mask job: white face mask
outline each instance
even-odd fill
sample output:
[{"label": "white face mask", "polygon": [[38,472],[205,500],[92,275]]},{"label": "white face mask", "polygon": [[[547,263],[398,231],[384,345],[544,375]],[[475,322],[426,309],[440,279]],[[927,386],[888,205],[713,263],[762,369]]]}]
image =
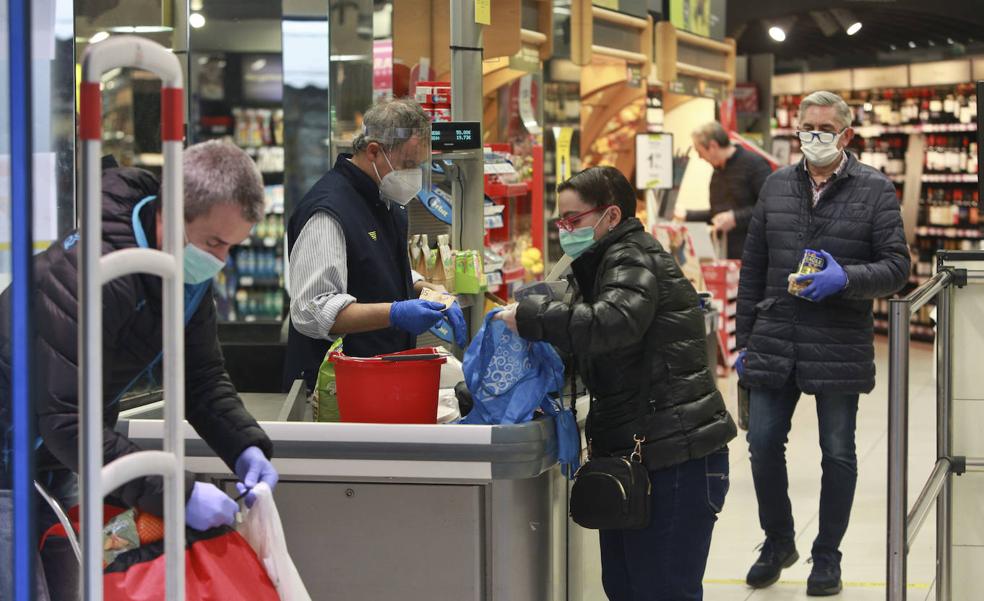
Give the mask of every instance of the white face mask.
[{"label": "white face mask", "polygon": [[[395,170],[384,151],[383,155],[391,169],[387,175],[381,178],[379,186],[380,194],[383,199],[397,204],[405,207],[421,190],[423,179],[422,171],[418,168],[412,169]],[[379,178],[378,170],[373,163],[374,170]]]},{"label": "white face mask", "polygon": [[844,132],[840,132],[830,143],[822,143],[815,135],[810,143],[801,143],[801,150],[809,163],[817,167],[826,167],[833,163],[840,155],[842,151],[839,147],[839,142]]}]

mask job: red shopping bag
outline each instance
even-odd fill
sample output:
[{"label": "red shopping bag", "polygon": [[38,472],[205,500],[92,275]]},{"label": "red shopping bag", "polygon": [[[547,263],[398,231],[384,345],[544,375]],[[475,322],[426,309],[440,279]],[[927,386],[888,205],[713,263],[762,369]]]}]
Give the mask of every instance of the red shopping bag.
[{"label": "red shopping bag", "polygon": [[[227,526],[202,532],[187,528],[185,561],[186,569],[186,601],[226,601],[230,599],[248,599],[252,601],[279,601],[279,596],[265,569],[248,543],[239,533]],[[163,553],[163,540],[155,537],[153,533],[163,533],[159,519],[145,515],[137,522],[141,537],[141,546],[120,555],[104,569],[104,601],[165,601],[165,559]],[[52,536],[65,536],[65,530],[57,524],[42,536],[41,547]],[[107,521],[125,510],[106,505],[103,516]],[[68,511],[74,529],[78,530],[78,507]]]}]

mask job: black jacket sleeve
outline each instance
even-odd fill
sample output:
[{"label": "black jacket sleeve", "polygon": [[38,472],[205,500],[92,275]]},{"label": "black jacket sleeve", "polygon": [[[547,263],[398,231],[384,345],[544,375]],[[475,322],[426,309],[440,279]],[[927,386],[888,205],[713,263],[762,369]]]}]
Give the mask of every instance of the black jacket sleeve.
[{"label": "black jacket sleeve", "polygon": [[233,470],[235,462],[241,452],[251,446],[258,446],[268,457],[272,457],[273,449],[272,443],[251,415],[247,412],[224,367],[224,362],[217,336],[217,321],[211,289],[204,297],[185,331],[186,418],[212,450]]},{"label": "black jacket sleeve", "polygon": [[699,222],[710,223],[712,218],[712,213],[710,209],[704,210],[687,210],[685,220],[689,222]]},{"label": "black jacket sleeve", "polygon": [[[758,157],[754,157],[759,160],[749,161],[749,165],[748,184],[751,197],[757,200],[766,180],[772,172],[771,167],[768,162]],[[753,215],[755,204],[734,209],[736,222],[739,228],[743,227],[747,228],[750,224]]]},{"label": "black jacket sleeve", "polygon": [[878,178],[883,180],[883,187],[875,205],[872,221],[871,239],[873,260],[869,263],[854,265],[845,265],[844,269],[848,276],[848,285],[842,294],[845,298],[858,299],[875,299],[891,295],[901,289],[909,279],[911,267],[911,260],[905,236],[900,207],[893,184],[885,178]]},{"label": "black jacket sleeve", "polygon": [[[79,448],[80,433],[78,335],[78,304],[67,300],[77,298],[77,247],[67,254],[67,260],[47,274],[39,287],[70,288],[58,294],[43,294],[35,308],[38,333],[35,352],[38,388],[37,402],[38,430],[46,448],[62,464],[76,472],[80,469]],[[134,317],[136,302],[135,285],[137,276],[126,276],[103,286],[103,343],[111,343],[121,336],[125,326]],[[162,502],[163,480],[158,476],[129,481],[111,494],[126,504],[159,515],[163,513]],[[118,458],[141,450],[137,445],[105,424],[102,433],[103,462],[107,464]],[[192,481],[186,477],[186,497],[190,492]],[[109,367],[110,358],[104,358],[104,370]]]},{"label": "black jacket sleeve", "polygon": [[611,260],[602,262],[598,291],[594,301],[569,304],[562,302],[547,302],[544,297],[530,297],[520,303],[517,312],[517,321],[520,335],[527,340],[549,342],[565,353],[597,355],[609,352],[640,340],[648,329],[656,313],[658,298],[658,279],[652,261],[640,247],[629,244],[621,249],[610,249]]},{"label": "black jacket sleeve", "polygon": [[768,246],[766,234],[766,217],[765,204],[761,199],[755,207],[745,242],[740,275],[736,327],[737,348],[745,348],[755,322],[755,306],[763,300],[767,284],[768,264]]}]

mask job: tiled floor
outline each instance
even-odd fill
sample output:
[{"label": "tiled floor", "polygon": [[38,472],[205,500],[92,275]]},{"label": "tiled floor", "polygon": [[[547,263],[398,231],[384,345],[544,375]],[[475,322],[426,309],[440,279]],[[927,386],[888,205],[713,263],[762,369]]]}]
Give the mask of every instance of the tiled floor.
[{"label": "tiled floor", "polygon": [[[747,446],[742,435],[731,446],[731,490],[716,530],[706,573],[705,601],[790,601],[806,599],[805,583],[811,567],[806,563],[812,541],[817,532],[820,454],[817,438],[817,421],[813,398],[803,397],[795,415],[787,456],[790,472],[790,491],[797,528],[797,545],[802,557],[797,565],[785,571],[781,582],[768,589],[755,591],[744,586],[744,575],[758,554],[754,550],[763,537],[759,528]],[[887,443],[887,344],[881,338],[877,346],[878,364],[878,384],[872,394],[862,398],[859,412],[857,440],[859,467],[859,482],[851,525],[842,547],[845,590],[837,599],[848,601],[884,601],[886,530]],[[930,345],[915,345],[911,352],[910,405],[910,502],[915,498],[930,472],[935,458],[935,384],[933,378],[933,351]],[[933,599],[935,548],[934,519],[931,514],[909,555],[909,600]],[[731,410],[735,409],[735,380],[720,383]]]}]

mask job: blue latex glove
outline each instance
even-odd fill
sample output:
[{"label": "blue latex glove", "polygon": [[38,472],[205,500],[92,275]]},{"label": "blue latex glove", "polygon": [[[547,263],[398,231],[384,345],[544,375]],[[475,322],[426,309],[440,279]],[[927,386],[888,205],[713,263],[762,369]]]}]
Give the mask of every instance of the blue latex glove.
[{"label": "blue latex glove", "polygon": [[[240,494],[249,491],[260,482],[265,482],[272,491],[278,482],[279,474],[265,455],[257,446],[251,446],[244,450],[236,461],[235,466],[235,471],[241,482],[236,484]],[[255,495],[251,492],[245,496],[246,507],[251,507],[255,501]]]},{"label": "blue latex glove", "polygon": [[465,348],[468,342],[468,335],[467,328],[463,313],[458,303],[456,301],[446,312],[446,319],[450,325],[454,334],[456,344],[460,347]]},{"label": "blue latex glove", "polygon": [[191,496],[186,505],[186,522],[188,526],[196,530],[203,531],[222,526],[232,526],[235,521],[235,516],[239,508],[235,501],[211,483],[195,482]]},{"label": "blue latex glove", "polygon": [[740,350],[737,360],[735,364],[735,368],[739,377],[739,380],[743,379],[745,374],[745,364],[747,352],[746,350]]},{"label": "blue latex glove", "polygon": [[821,301],[841,291],[847,286],[848,280],[847,275],[843,269],[828,252],[821,250],[821,254],[826,262],[826,268],[818,273],[802,275],[796,278],[797,283],[811,282],[799,296],[815,302]]},{"label": "blue latex glove", "polygon": [[395,302],[391,304],[390,316],[391,325],[413,335],[418,336],[426,332],[444,318],[445,304],[417,299]]}]

